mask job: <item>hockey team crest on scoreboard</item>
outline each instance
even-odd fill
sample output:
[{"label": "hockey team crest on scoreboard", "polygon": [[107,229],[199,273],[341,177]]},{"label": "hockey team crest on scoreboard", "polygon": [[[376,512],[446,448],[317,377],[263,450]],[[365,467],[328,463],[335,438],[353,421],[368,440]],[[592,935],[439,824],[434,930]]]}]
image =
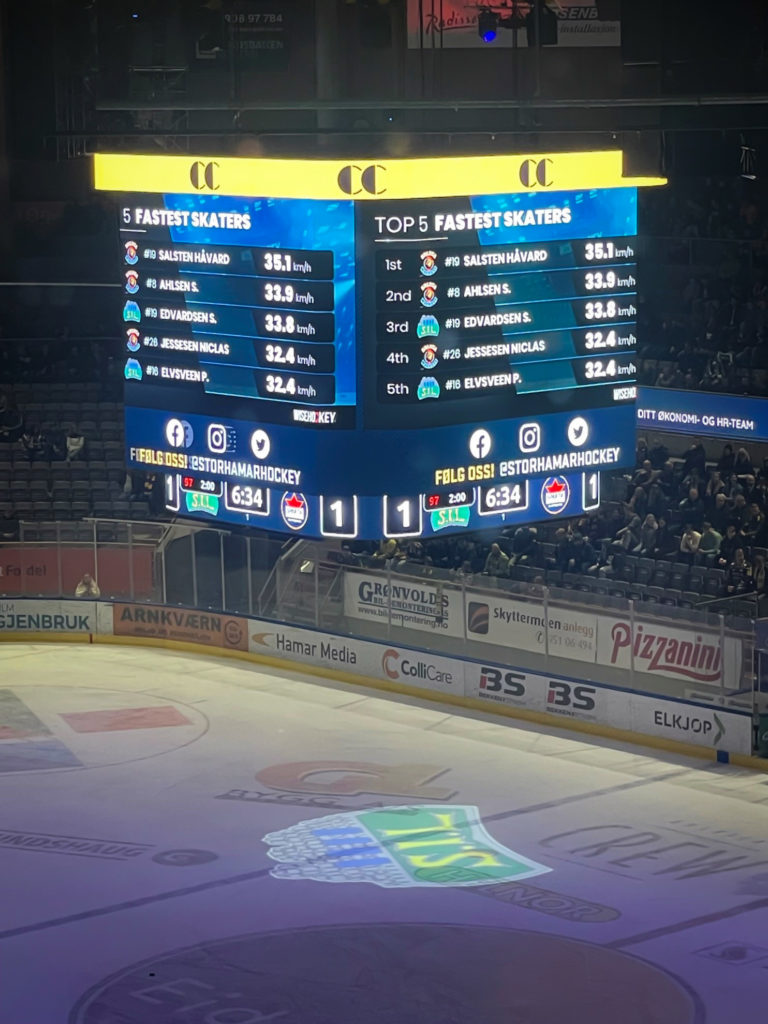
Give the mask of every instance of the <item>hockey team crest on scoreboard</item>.
[{"label": "hockey team crest on scoreboard", "polygon": [[436,316],[425,314],[420,317],[417,325],[416,332],[419,339],[426,337],[437,337],[440,332],[440,326]]},{"label": "hockey team crest on scoreboard", "polygon": [[431,249],[426,251],[422,252],[420,257],[422,261],[420,269],[421,274],[428,277],[434,275],[438,269],[437,258],[437,253]]},{"label": "hockey team crest on scoreboard", "polygon": [[542,486],[541,495],[542,506],[547,513],[554,515],[561,513],[568,504],[570,496],[570,486],[567,479],[561,476],[548,477]]},{"label": "hockey team crest on scoreboard", "polygon": [[297,492],[285,492],[282,497],[280,505],[281,516],[286,525],[293,530],[300,530],[306,525],[308,518],[308,503],[305,496]]},{"label": "hockey team crest on scoreboard", "polygon": [[434,886],[467,886],[514,880],[520,881],[552,870],[505,847],[489,835],[482,824],[477,806],[422,806],[390,807],[331,815],[301,823],[265,836],[264,841],[271,846],[267,855],[280,863],[270,871],[273,877],[331,882],[367,882],[387,888]]},{"label": "hockey team crest on scoreboard", "polygon": [[421,347],[422,356],[421,365],[424,369],[433,369],[438,363],[438,349],[436,344],[432,343],[427,343]]}]

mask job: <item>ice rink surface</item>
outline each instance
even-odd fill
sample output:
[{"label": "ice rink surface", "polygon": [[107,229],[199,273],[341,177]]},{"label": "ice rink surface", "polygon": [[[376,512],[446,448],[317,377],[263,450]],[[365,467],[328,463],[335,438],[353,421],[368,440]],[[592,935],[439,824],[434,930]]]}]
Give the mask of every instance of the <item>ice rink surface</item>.
[{"label": "ice rink surface", "polygon": [[103,646],[3,645],[0,656],[0,1024],[386,1024],[718,1024],[763,1019],[768,1001],[768,775],[632,748],[381,694],[237,662],[156,650]]}]

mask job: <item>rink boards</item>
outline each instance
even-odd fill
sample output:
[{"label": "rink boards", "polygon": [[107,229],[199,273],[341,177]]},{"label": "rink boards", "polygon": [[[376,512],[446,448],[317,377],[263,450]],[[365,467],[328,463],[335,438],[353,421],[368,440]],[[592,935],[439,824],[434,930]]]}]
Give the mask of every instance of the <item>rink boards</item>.
[{"label": "rink boards", "polygon": [[[0,639],[39,639],[156,644],[167,646],[186,645],[278,665],[296,664],[336,680],[372,685],[403,693],[414,693],[447,703],[483,708],[487,711],[672,749],[695,748],[698,752],[725,762],[730,756],[749,757],[753,749],[753,721],[750,712],[725,705],[726,698],[707,704],[642,692],[623,686],[610,686],[587,679],[531,671],[508,664],[441,655],[416,647],[394,645],[245,617],[156,605],[78,601],[5,600],[0,600]],[[616,680],[627,679],[627,670],[617,667]]]}]

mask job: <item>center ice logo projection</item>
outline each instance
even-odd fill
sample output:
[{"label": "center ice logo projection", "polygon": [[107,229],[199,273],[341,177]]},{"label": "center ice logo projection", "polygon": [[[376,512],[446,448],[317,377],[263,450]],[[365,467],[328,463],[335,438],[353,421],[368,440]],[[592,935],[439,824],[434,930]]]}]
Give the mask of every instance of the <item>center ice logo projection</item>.
[{"label": "center ice logo projection", "polygon": [[384,888],[480,885],[511,880],[520,881],[552,870],[503,846],[489,835],[482,824],[477,806],[431,806],[390,807],[331,815],[301,823],[264,836],[270,858],[280,862],[270,873],[275,878],[312,880],[328,882],[369,882]]}]

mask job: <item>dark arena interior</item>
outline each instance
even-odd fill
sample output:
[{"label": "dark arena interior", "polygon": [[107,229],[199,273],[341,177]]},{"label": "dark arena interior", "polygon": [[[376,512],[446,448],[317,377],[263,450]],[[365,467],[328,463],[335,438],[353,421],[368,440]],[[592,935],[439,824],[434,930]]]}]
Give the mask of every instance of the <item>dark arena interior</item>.
[{"label": "dark arena interior", "polygon": [[748,0],[474,0],[43,0],[0,8],[0,1024],[737,1024],[761,1020],[768,980],[768,5]]}]

